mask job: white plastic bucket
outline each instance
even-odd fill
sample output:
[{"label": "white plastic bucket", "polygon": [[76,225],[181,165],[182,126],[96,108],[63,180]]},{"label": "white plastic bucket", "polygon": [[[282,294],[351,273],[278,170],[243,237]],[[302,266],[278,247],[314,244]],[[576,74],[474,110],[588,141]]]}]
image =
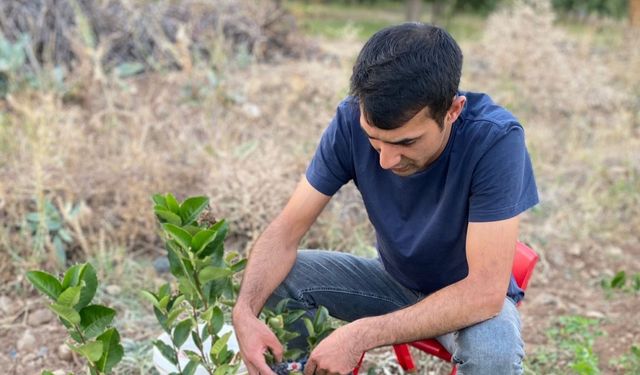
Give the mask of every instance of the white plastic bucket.
[{"label": "white plastic bucket", "polygon": [[[177,368],[165,358],[154,345],[153,352],[153,361],[154,365],[161,375],[167,375],[173,372],[177,372]],[[188,364],[189,360],[184,350],[189,350],[198,352],[198,350],[190,335],[187,340],[180,348],[178,354],[178,358],[181,368],[183,368]],[[227,342],[228,349],[236,353],[239,353],[239,346],[234,332]],[[158,339],[170,346],[172,345],[170,337],[166,332],[158,337]],[[211,336],[203,342],[203,348],[205,353],[208,353],[211,347]],[[229,331],[233,332],[233,327],[228,324],[224,324],[219,334],[221,336]],[[208,375],[208,373],[204,367],[198,366],[195,373],[197,375]],[[243,362],[239,368],[238,375],[244,375],[248,374]],[[200,324],[199,327],[199,331],[201,331],[204,325]]]}]

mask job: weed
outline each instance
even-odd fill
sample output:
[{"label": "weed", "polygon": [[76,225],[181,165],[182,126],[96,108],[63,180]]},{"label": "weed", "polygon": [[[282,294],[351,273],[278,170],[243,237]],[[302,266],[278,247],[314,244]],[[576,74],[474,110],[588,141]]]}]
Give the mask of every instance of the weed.
[{"label": "weed", "polygon": [[606,277],[601,280],[601,286],[609,298],[612,295],[613,291],[618,291],[626,293],[640,293],[640,271],[628,277],[625,271],[621,270],[616,273],[613,277],[609,278]]},{"label": "weed", "polygon": [[50,199],[45,198],[41,209],[37,211],[28,213],[25,218],[25,226],[32,237],[33,241],[33,245],[37,253],[41,252],[44,247],[51,247],[55,255],[55,258],[59,266],[63,267],[67,260],[67,246],[73,243],[72,231],[67,227],[67,220],[74,220],[78,215],[82,204],[68,204],[63,207],[64,212],[62,212],[54,205]]},{"label": "weed", "polygon": [[559,363],[566,363],[577,375],[600,375],[598,356],[592,351],[595,338],[603,334],[598,327],[600,321],[580,316],[561,316],[554,325],[547,333],[552,347],[558,347],[556,351],[552,352],[547,349],[540,350],[532,355],[525,363],[525,374],[556,374]]},{"label": "weed", "polygon": [[610,364],[618,369],[623,371],[623,373],[628,374],[640,374],[640,345],[635,344],[631,346],[631,347],[629,352],[617,358],[611,360]]}]

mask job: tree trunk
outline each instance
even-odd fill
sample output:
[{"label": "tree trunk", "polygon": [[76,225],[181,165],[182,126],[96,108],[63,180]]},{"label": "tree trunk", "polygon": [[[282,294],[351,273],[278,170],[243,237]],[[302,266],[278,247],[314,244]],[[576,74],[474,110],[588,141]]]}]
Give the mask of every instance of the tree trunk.
[{"label": "tree trunk", "polygon": [[631,27],[640,28],[640,0],[629,0],[629,8],[628,8]]},{"label": "tree trunk", "polygon": [[420,21],[420,17],[422,9],[422,0],[406,0],[406,20],[409,21]]}]

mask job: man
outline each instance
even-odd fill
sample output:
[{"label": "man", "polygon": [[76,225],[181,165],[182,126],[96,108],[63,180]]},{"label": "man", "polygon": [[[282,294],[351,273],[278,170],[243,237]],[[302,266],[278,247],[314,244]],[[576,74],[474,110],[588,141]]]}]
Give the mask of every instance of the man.
[{"label": "man", "polygon": [[[518,232],[519,214],[539,202],[522,126],[509,112],[493,103],[487,95],[458,91],[463,56],[455,40],[444,30],[429,25],[410,23],[379,30],[363,47],[352,71],[350,96],[340,104],[306,172],[283,211],[271,223],[253,247],[232,318],[243,358],[251,374],[272,374],[262,355],[269,350],[279,359],[283,351],[275,336],[257,317],[264,304],[291,297],[291,307],[312,310],[320,305],[326,306],[332,316],[351,322],[337,329],[311,352],[304,374],[349,374],[364,351],[380,346],[435,337],[452,353],[460,374],[514,374],[522,372],[523,345],[520,334],[520,321],[515,305],[523,296],[510,274]],[[363,259],[342,252],[298,251],[298,243],[336,191],[351,179],[357,185],[376,233],[379,259]]]}]

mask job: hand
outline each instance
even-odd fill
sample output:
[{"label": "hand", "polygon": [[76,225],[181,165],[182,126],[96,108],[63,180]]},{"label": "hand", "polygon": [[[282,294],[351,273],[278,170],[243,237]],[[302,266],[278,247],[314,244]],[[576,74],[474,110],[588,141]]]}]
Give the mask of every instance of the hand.
[{"label": "hand", "polygon": [[241,355],[250,375],[275,375],[266,362],[264,354],[268,349],[273,354],[278,362],[282,361],[283,351],[283,347],[274,334],[268,327],[268,326],[249,312],[242,313],[234,310],[233,315],[233,323],[234,329],[240,348]]},{"label": "hand", "polygon": [[362,342],[359,330],[353,322],[337,329],[330,335],[320,342],[320,343],[312,352],[305,366],[304,375],[350,374],[357,365],[366,347]]}]

